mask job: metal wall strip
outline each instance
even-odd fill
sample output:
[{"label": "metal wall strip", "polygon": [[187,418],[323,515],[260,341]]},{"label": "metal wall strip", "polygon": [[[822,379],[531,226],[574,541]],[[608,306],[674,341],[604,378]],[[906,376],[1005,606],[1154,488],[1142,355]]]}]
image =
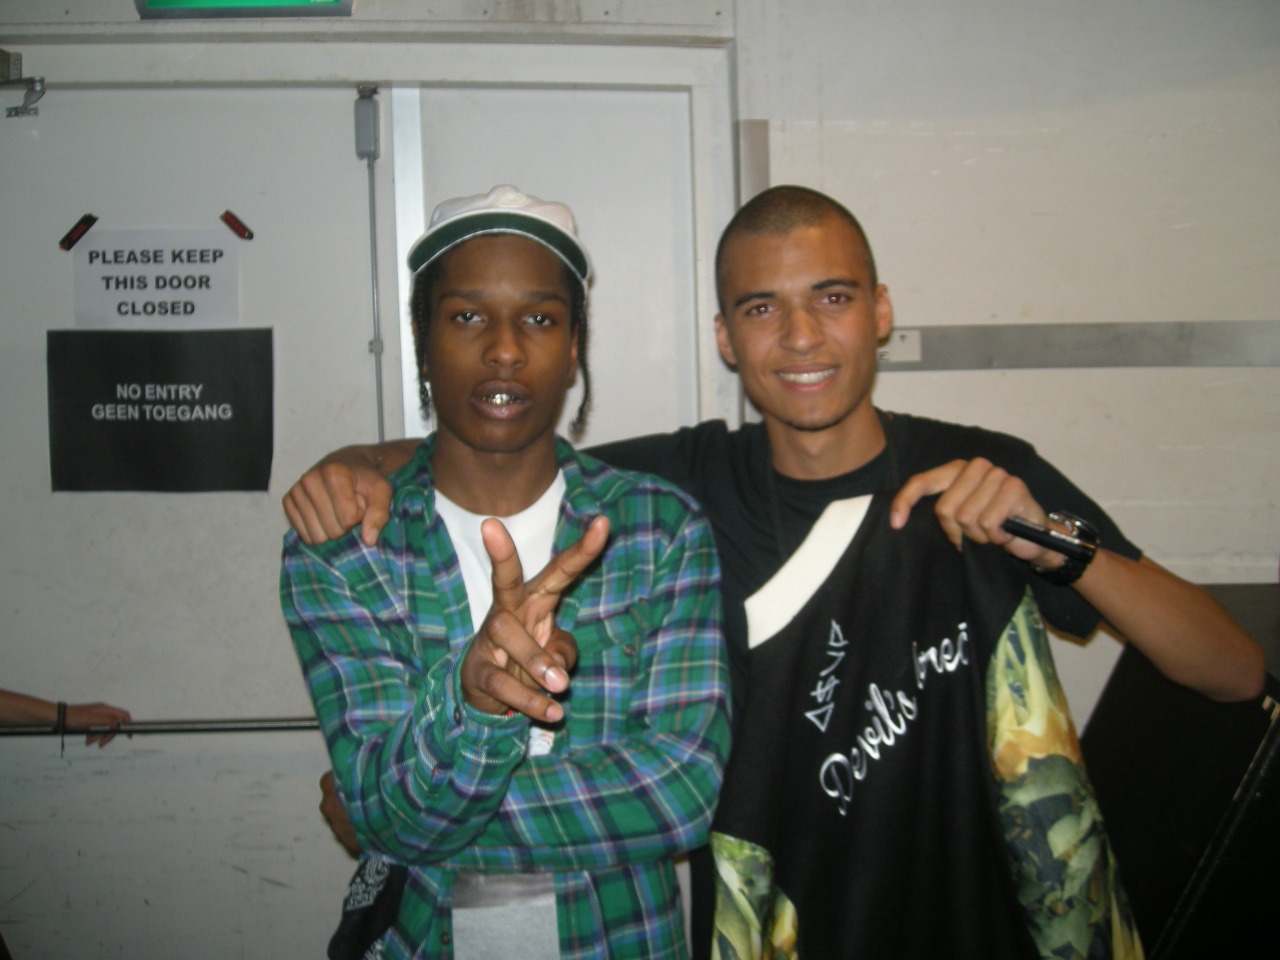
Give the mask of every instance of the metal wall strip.
[{"label": "metal wall strip", "polygon": [[1215,321],[1209,322],[1046,324],[937,326],[896,329],[880,355],[881,371],[997,370],[1007,369],[1068,368],[1217,367],[1280,366],[1280,321]]}]

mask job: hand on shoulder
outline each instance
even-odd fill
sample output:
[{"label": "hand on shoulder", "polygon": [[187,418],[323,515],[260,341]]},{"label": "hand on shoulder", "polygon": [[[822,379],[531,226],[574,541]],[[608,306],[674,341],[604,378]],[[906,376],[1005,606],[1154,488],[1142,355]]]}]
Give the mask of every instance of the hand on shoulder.
[{"label": "hand on shoulder", "polygon": [[407,462],[418,444],[417,440],[403,440],[376,446],[348,446],[328,454],[305,472],[282,498],[282,506],[291,525],[306,544],[315,545],[341,537],[358,524],[362,526],[361,537],[366,544],[373,545],[389,517],[392,489],[386,477]]}]

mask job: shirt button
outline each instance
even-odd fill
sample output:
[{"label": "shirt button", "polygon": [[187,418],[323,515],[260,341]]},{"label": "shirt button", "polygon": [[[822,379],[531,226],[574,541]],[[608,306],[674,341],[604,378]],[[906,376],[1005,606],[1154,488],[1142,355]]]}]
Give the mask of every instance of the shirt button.
[{"label": "shirt button", "polygon": [[636,652],[636,647],[632,644],[627,644],[623,646],[623,652],[628,656],[634,656]]},{"label": "shirt button", "polygon": [[449,945],[452,939],[451,934],[447,932],[441,934],[440,940],[443,945]]},{"label": "shirt button", "polygon": [[456,725],[461,725],[463,717],[462,711],[460,707],[455,707],[453,718]]}]

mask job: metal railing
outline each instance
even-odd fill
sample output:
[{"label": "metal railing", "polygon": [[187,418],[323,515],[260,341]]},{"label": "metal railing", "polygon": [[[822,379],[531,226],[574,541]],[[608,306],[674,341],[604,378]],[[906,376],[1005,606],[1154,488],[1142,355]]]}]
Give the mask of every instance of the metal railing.
[{"label": "metal railing", "polygon": [[158,720],[148,721],[132,721],[113,727],[102,725],[76,729],[68,729],[61,733],[48,725],[0,725],[0,737],[23,736],[77,736],[89,734],[113,734],[121,736],[164,734],[265,732],[304,730],[318,730],[319,724],[315,717],[276,717],[270,718]]}]

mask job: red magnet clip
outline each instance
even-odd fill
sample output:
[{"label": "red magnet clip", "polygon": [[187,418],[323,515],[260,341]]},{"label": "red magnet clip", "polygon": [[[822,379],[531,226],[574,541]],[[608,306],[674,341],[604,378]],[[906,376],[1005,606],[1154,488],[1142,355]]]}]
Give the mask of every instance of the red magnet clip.
[{"label": "red magnet clip", "polygon": [[76,223],[59,241],[59,247],[65,251],[70,251],[98,220],[94,214],[84,214]]},{"label": "red magnet clip", "polygon": [[254,236],[253,231],[249,228],[230,210],[227,210],[222,213],[220,218],[236,235],[245,240],[252,240]]}]

